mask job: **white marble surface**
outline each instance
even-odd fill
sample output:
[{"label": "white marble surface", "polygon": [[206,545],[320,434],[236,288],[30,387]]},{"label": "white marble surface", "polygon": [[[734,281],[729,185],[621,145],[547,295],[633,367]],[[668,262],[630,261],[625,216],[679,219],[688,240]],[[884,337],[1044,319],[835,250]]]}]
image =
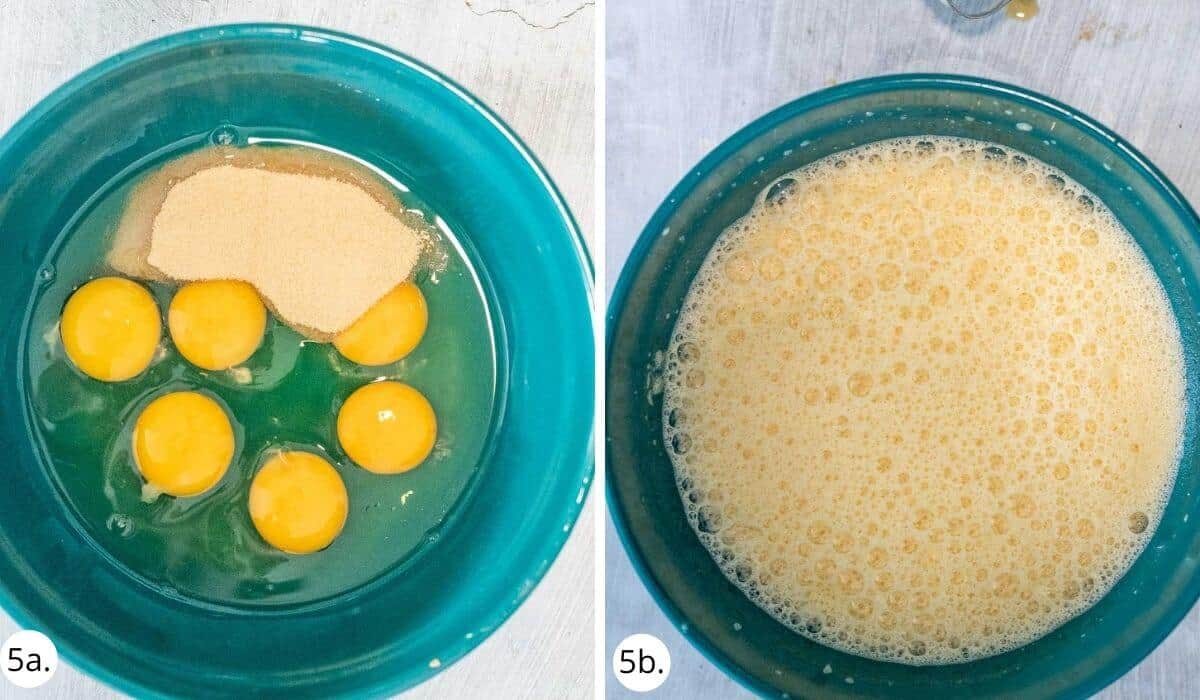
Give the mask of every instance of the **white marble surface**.
[{"label": "white marble surface", "polygon": [[[277,21],[317,25],[352,33],[393,46],[444,71],[494,108],[529,144],[557,181],[590,240],[593,217],[593,5],[585,0],[111,0],[0,0],[0,131],[5,130],[40,98],[81,70],[118,51],[160,35],[198,26],[241,21]],[[592,495],[567,545],[539,587],[509,621],[465,659],[406,695],[412,698],[510,698],[590,698],[593,694],[593,558],[595,538],[592,512],[597,498]],[[64,664],[50,683],[35,691],[22,691],[0,679],[0,698],[110,698],[118,694]],[[16,630],[14,623],[0,612],[0,641]]]},{"label": "white marble surface", "polygon": [[[1200,28],[1200,2],[1081,2],[1074,0],[1042,0],[1041,14],[1025,24],[1002,18],[973,24],[955,20],[940,0],[825,0],[817,3],[788,0],[607,0],[606,239],[607,285],[610,290],[641,227],[687,169],[732,132],[774,107],[829,84],[879,74],[914,71],[937,71],[975,74],[1024,85],[1077,107],[1123,134],[1166,172],[1192,202],[1200,204],[1200,78],[1193,41]],[[707,662],[667,622],[636,577],[610,524],[606,536],[606,658],[626,634],[649,631],[663,639],[672,652],[672,674],[656,695],[665,698],[734,698],[748,695]],[[1102,694],[1104,698],[1163,699],[1200,698],[1200,610],[1193,610],[1172,636],[1144,662]],[[633,697],[609,681],[608,697]]]}]

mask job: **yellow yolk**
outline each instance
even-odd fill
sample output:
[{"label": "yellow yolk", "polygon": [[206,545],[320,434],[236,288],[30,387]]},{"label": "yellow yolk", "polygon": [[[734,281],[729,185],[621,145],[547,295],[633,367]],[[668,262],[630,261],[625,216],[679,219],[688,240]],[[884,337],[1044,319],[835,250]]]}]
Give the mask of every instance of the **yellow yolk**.
[{"label": "yellow yolk", "polygon": [[229,280],[215,280],[189,283],[180,288],[171,302],[168,314],[168,324],[173,342],[185,359],[204,370],[224,370],[243,362],[251,356],[262,342],[267,316],[265,307],[255,288],[246,282]]},{"label": "yellow yolk", "polygon": [[393,289],[333,341],[335,347],[344,357],[360,365],[375,366],[396,362],[411,352],[419,343],[427,327],[428,315],[426,302],[419,288],[411,282],[405,282]]},{"label": "yellow yolk", "polygon": [[339,411],[337,422],[338,441],[352,461],[369,471],[382,474],[402,473],[417,466],[431,453],[437,434],[436,418],[433,409],[426,398],[414,388],[398,382],[382,381],[363,386],[349,396]]},{"label": "yellow yolk", "polygon": [[155,355],[161,336],[161,322],[155,300],[143,286],[124,278],[105,277],[90,281],[74,292],[65,305],[61,320],[60,331],[67,356],[80,371],[95,379],[112,382],[130,379],[145,370]]},{"label": "yellow yolk", "polygon": [[348,495],[340,475],[326,460],[314,454],[300,451],[279,452],[269,459],[254,477],[249,494],[249,509],[252,520],[259,533],[268,544],[282,551],[293,554],[308,554],[325,548],[341,533],[348,514]]},{"label": "yellow yolk", "polygon": [[146,406],[136,420],[132,439],[135,462],[142,475],[151,486],[169,495],[182,497],[198,495],[212,488],[224,475],[233,457],[235,442],[231,423],[223,408],[214,400],[198,392],[184,391],[162,395]]}]

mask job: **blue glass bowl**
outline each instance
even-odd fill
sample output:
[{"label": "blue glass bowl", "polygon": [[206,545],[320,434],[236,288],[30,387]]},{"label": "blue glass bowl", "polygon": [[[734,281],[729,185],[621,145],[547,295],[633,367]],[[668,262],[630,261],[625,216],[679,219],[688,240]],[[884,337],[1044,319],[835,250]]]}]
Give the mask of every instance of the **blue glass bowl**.
[{"label": "blue glass bowl", "polygon": [[[41,102],[0,141],[0,363],[8,380],[0,384],[0,450],[5,455],[0,504],[0,601],[20,624],[48,633],[68,661],[135,696],[273,697],[362,696],[394,692],[412,686],[461,658],[507,618],[532,591],[568,537],[592,475],[593,341],[590,318],[591,264],[566,204],[530,151],[499,118],[463,89],[423,64],[376,44],[319,29],[274,25],[243,25],[202,29],[164,38],[118,55],[75,78]],[[222,124],[235,124],[312,141],[361,157],[407,183],[456,233],[480,275],[495,323],[500,397],[485,464],[480,465],[469,501],[461,505],[435,542],[371,585],[305,608],[257,610],[215,608],[150,589],[104,554],[67,511],[34,445],[21,349],[23,323],[39,263],[90,198],[131,167]]]},{"label": "blue glass bowl", "polygon": [[[650,220],[622,272],[607,314],[607,473],[609,505],[625,547],[641,577],[670,619],[711,661],[752,690],[765,695],[801,697],[1023,698],[1088,696],[1116,679],[1149,653],[1185,615],[1200,594],[1200,521],[1200,481],[1196,463],[1198,357],[1199,220],[1179,193],[1152,164],[1114,133],[1067,106],[1019,88],[974,78],[944,75],[899,75],[847,83],[802,98],[761,117],[715,149],[684,178]],[[988,141],[1019,150],[1061,169],[1101,198],[1136,238],[1162,280],[1178,320],[1185,345],[1188,403],[1182,460],[1173,494],[1154,538],[1124,578],[1097,605],[1040,640],[1002,655],[957,665],[918,667],[870,660],[832,650],[800,636],[768,616],[725,579],[686,521],[667,454],[663,449],[661,401],[647,391],[654,352],[666,349],[684,295],[711,245],[727,225],[745,213],[763,187],[781,175],[834,152],[881,139],[925,134],[956,136]]]}]

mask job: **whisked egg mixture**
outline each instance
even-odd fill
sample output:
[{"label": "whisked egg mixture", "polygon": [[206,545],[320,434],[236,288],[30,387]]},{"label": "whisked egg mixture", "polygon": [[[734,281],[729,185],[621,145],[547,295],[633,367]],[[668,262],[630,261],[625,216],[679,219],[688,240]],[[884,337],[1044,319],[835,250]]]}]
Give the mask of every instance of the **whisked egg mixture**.
[{"label": "whisked egg mixture", "polygon": [[961,662],[1003,652],[1034,640],[1096,603],[1127,570],[1154,532],[1173,484],[1184,416],[1184,369],[1179,331],[1158,278],[1131,236],[1094,196],[1053,168],[1013,151],[984,143],[943,137],[883,141],[825,158],[774,183],[750,212],[721,235],[693,282],[671,340],[664,386],[664,433],[688,519],[727,577],[764,610],[803,635],[854,654],[913,665]]}]

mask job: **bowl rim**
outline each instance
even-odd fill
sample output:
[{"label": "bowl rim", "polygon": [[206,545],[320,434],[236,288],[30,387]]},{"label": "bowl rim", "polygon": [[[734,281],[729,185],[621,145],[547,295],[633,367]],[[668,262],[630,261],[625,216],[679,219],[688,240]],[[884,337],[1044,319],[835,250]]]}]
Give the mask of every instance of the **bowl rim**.
[{"label": "bowl rim", "polygon": [[[169,50],[190,45],[242,39],[314,42],[350,51],[372,53],[413,70],[448,92],[484,119],[508,142],[541,184],[559,214],[559,223],[569,242],[574,264],[578,266],[590,314],[596,312],[594,262],[585,238],[562,193],[546,169],[522,138],[486,103],[444,73],[409,55],[383,44],[345,32],[309,25],[269,22],[246,22],[203,26],[170,33],[115,53],[70,78],[38,101],[0,136],[0,156],[18,144],[41,120],[79,90],[124,65]],[[578,498],[568,499],[566,527],[554,531],[541,548],[548,565],[530,570],[528,591],[517,600],[490,613],[481,629],[489,630],[462,641],[446,655],[452,658],[436,668],[411,669],[407,674],[397,672],[371,686],[344,692],[346,697],[376,697],[401,692],[420,684],[454,665],[496,632],[532,594],[547,574],[573,532],[588,498],[595,471],[594,420],[585,435],[576,436],[576,442],[586,446],[580,473],[582,483]],[[161,691],[141,684],[92,661],[86,654],[66,644],[58,646],[61,658],[80,671],[121,692],[140,697],[173,697]],[[21,629],[30,629],[31,620],[9,596],[5,587],[0,583],[0,606]]]},{"label": "bowl rim", "polygon": [[[1109,143],[1111,149],[1123,156],[1155,186],[1181,218],[1191,221],[1193,234],[1200,230],[1200,217],[1165,174],[1123,137],[1084,113],[1046,95],[1008,83],[970,75],[942,73],[894,73],[858,79],[814,91],[771,110],[738,129],[692,166],[667,195],[644,226],[622,267],[606,309],[605,378],[610,370],[615,322],[625,306],[636,272],[640,270],[651,248],[671,218],[703,179],[750,142],[783,122],[820,107],[850,98],[879,92],[934,88],[1001,96],[1073,122],[1084,131]],[[634,571],[670,624],[709,662],[748,691],[763,697],[776,692],[744,671],[707,637],[688,630],[688,620],[650,573],[647,562],[635,542],[615,487],[612,470],[605,466],[605,500],[614,528]],[[1157,626],[1141,646],[1132,647],[1125,659],[1087,677],[1075,688],[1081,698],[1093,695],[1120,678],[1146,658],[1174,630],[1200,598],[1200,586],[1194,586],[1172,605],[1163,619],[1171,624]]]}]

